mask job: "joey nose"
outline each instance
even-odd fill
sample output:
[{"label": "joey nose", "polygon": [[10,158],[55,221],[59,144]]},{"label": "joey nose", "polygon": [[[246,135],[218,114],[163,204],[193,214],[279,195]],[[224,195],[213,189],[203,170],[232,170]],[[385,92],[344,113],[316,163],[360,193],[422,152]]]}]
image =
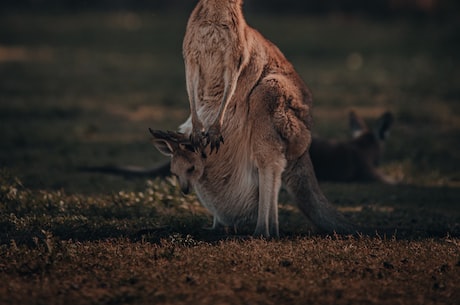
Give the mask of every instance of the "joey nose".
[{"label": "joey nose", "polygon": [[184,195],[188,195],[190,192],[190,187],[188,183],[186,184],[182,184],[181,187],[181,191]]}]

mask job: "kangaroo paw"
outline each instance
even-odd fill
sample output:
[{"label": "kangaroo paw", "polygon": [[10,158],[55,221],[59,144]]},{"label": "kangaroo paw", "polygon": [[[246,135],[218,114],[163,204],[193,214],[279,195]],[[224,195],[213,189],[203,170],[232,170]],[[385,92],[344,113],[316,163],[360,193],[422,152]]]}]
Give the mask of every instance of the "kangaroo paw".
[{"label": "kangaroo paw", "polygon": [[216,153],[217,153],[220,147],[220,145],[224,143],[224,139],[221,133],[221,130],[219,125],[213,125],[208,131],[206,134],[207,144],[211,145],[210,146],[210,153],[212,153],[215,149]]},{"label": "kangaroo paw", "polygon": [[203,148],[205,148],[207,144],[206,141],[206,135],[203,129],[201,128],[193,128],[192,132],[190,135],[190,141],[195,151],[203,150]]}]

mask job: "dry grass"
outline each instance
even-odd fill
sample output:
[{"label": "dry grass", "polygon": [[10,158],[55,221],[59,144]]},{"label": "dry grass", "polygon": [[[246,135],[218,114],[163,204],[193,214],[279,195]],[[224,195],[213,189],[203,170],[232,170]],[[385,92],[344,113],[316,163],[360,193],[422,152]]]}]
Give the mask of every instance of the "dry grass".
[{"label": "dry grass", "polygon": [[377,238],[298,238],[276,241],[254,240],[228,240],[212,244],[196,241],[189,238],[170,237],[157,244],[118,239],[93,242],[55,241],[51,238],[33,249],[13,246],[2,249],[3,261],[9,261],[7,265],[2,263],[0,301],[4,304],[234,304],[451,304],[456,304],[460,298],[458,283],[460,282],[460,241],[456,239],[413,241],[384,240]]}]

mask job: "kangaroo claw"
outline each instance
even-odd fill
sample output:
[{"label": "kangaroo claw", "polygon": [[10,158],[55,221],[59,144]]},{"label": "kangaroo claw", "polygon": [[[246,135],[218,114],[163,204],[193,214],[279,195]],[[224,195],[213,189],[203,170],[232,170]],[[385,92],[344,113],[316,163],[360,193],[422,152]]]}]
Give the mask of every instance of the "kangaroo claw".
[{"label": "kangaroo claw", "polygon": [[207,137],[208,144],[210,144],[210,154],[212,154],[215,149],[215,151],[217,154],[218,152],[222,142],[223,145],[224,141],[223,137],[224,136],[220,135],[211,136],[208,132]]},{"label": "kangaroo claw", "polygon": [[191,133],[190,137],[190,141],[192,146],[195,151],[203,150],[207,145],[207,143],[206,134],[202,131],[195,131]]},{"label": "kangaroo claw", "polygon": [[213,124],[206,133],[207,145],[209,144],[210,146],[210,151],[211,155],[215,149],[216,153],[218,152],[222,142],[223,145],[224,141],[223,137],[221,133],[221,128],[219,124]]}]

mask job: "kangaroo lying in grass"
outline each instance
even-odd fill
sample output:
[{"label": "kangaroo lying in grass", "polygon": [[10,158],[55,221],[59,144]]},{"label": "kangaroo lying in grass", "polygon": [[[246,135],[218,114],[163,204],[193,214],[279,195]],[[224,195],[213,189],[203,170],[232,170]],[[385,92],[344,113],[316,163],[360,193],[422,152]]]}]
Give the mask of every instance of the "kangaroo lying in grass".
[{"label": "kangaroo lying in grass", "polygon": [[341,142],[316,138],[313,139],[310,149],[310,154],[317,178],[321,180],[347,182],[356,181],[369,182],[376,181],[388,184],[395,184],[397,181],[381,173],[377,167],[381,159],[383,148],[383,142],[386,138],[387,133],[393,122],[393,115],[389,112],[385,112],[378,120],[377,128],[374,130],[369,129],[363,119],[358,116],[355,112],[350,112],[349,119],[353,139]]}]

